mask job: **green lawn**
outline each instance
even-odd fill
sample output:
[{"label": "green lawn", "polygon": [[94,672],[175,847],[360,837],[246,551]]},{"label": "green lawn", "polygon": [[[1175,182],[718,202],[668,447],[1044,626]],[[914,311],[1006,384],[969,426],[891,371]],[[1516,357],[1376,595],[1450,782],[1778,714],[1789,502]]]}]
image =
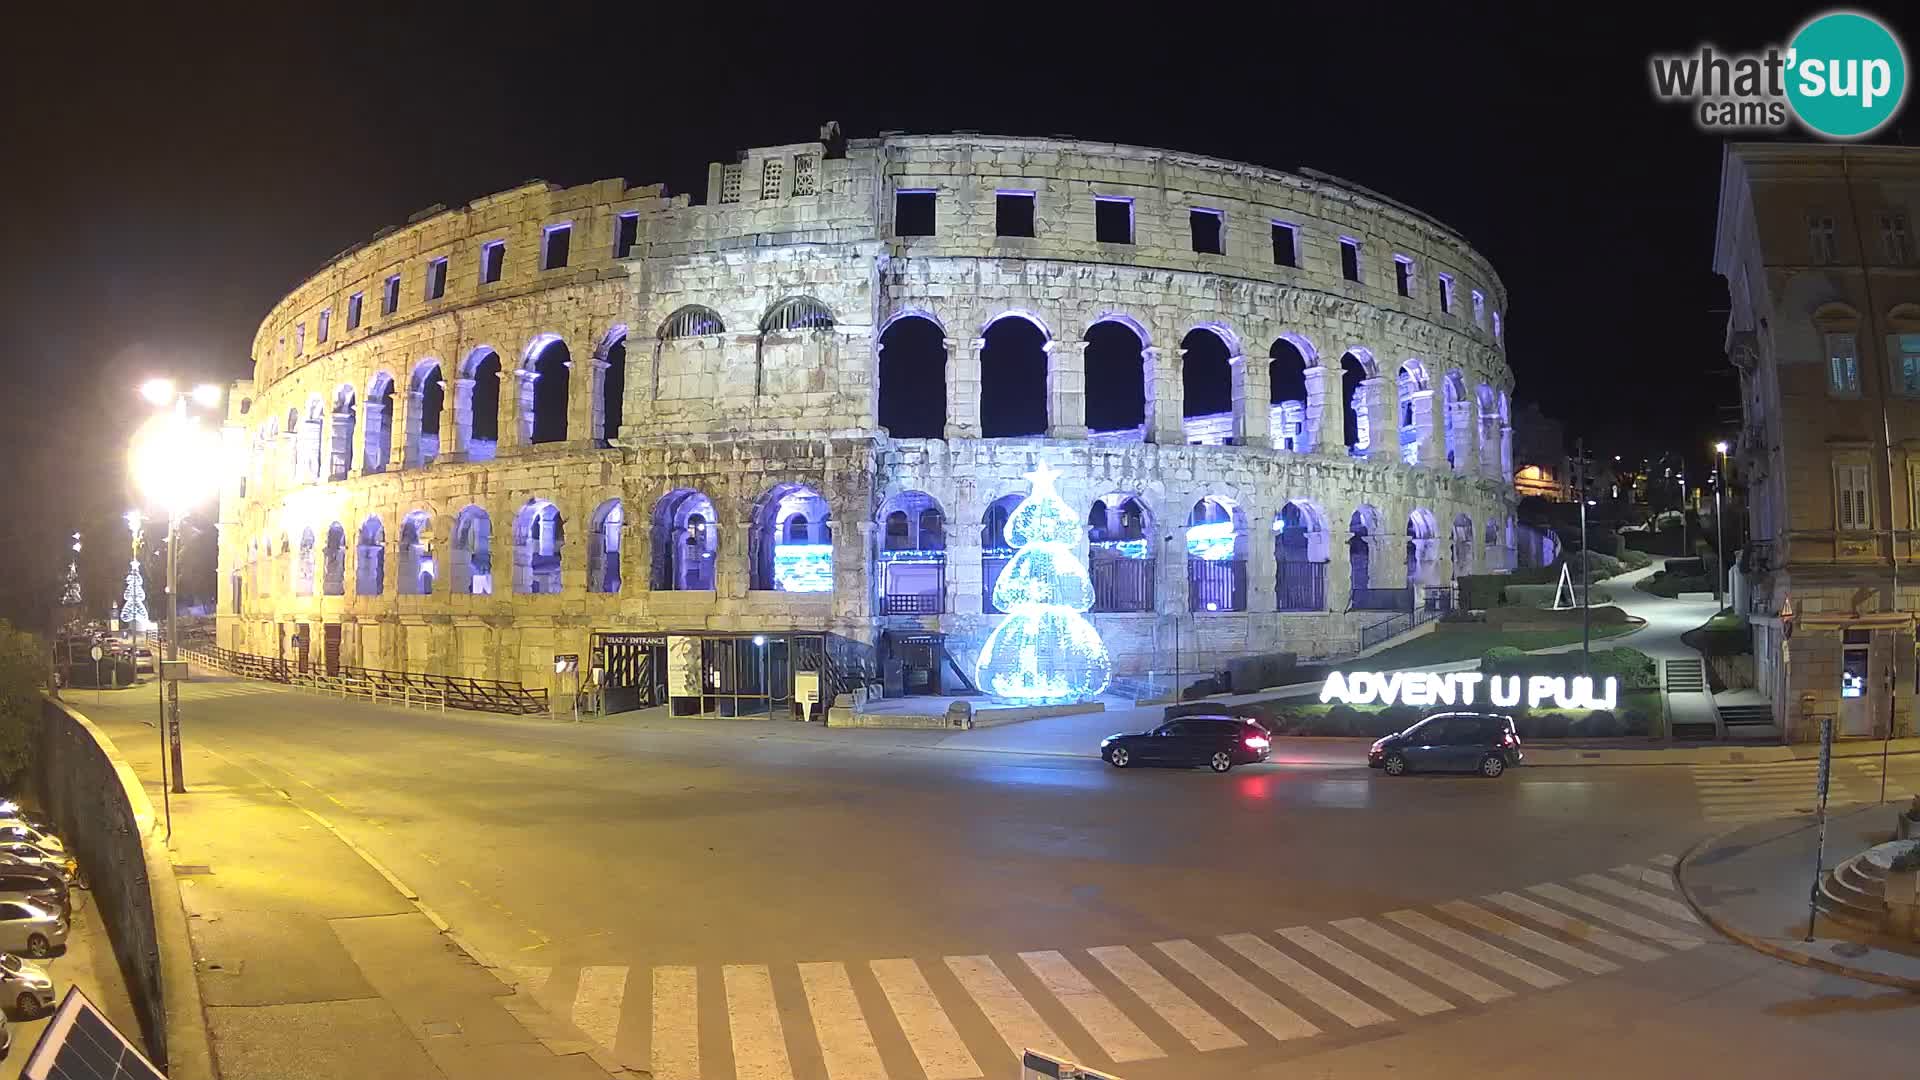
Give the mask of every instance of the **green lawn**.
[{"label": "green lawn", "polygon": [[[1362,663],[1370,670],[1384,671],[1478,658],[1493,647],[1506,646],[1528,651],[1581,642],[1582,634],[1578,626],[1562,629],[1518,631],[1506,631],[1469,625],[1437,628],[1432,632],[1368,657]],[[1636,629],[1637,625],[1615,624],[1606,626],[1594,625],[1591,639],[1596,642]]]}]

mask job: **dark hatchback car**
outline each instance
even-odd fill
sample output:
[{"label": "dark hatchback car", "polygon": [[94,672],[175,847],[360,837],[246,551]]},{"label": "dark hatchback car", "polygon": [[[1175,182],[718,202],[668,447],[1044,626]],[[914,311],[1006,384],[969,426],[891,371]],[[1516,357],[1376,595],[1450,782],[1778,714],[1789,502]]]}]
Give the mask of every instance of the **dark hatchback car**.
[{"label": "dark hatchback car", "polygon": [[1272,749],[1269,731],[1254,720],[1221,716],[1183,716],[1166,722],[1149,732],[1111,735],[1101,742],[1101,757],[1113,766],[1123,768],[1136,764],[1187,766],[1205,765],[1222,774],[1237,765],[1266,761]]},{"label": "dark hatchback car", "polygon": [[1380,739],[1373,744],[1368,753],[1368,765],[1396,776],[1413,770],[1477,772],[1489,778],[1501,776],[1508,768],[1523,763],[1521,745],[1512,718],[1500,714],[1468,712],[1444,712],[1429,716],[1404,731]]}]

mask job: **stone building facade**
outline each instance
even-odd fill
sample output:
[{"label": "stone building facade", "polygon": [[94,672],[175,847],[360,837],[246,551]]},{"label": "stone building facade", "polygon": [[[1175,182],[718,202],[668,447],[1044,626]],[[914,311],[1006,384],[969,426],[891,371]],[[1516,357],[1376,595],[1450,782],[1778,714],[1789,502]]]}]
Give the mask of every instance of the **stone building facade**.
[{"label": "stone building facade", "polygon": [[1831,715],[1842,738],[1914,734],[1914,625],[1920,606],[1920,264],[1911,230],[1920,199],[1920,150],[1895,147],[1769,143],[1728,145],[1723,160],[1715,265],[1730,287],[1727,355],[1740,373],[1744,424],[1733,453],[1745,490],[1750,540],[1740,560],[1754,638],[1756,680],[1790,741],[1817,740],[1819,717]]},{"label": "stone building facade", "polygon": [[1092,616],[1123,674],[1199,669],[1239,655],[1287,648],[1312,657],[1352,651],[1367,628],[1463,573],[1511,566],[1514,530],[1504,286],[1461,237],[1418,211],[1336,179],[1134,146],[968,135],[838,139],[753,149],[710,167],[705,203],[612,179],[567,189],[540,182],[421,216],[337,257],[269,312],[254,343],[254,379],[235,384],[226,428],[241,467],[221,499],[219,643],[268,657],[552,684],[554,653],[586,654],[607,634],[825,634],[885,651],[888,637],[939,635],[963,667],[993,622],[991,581],[1005,555],[998,528],[1039,461],[1061,470],[1060,493],[1090,516],[1083,547],[1100,599]]}]

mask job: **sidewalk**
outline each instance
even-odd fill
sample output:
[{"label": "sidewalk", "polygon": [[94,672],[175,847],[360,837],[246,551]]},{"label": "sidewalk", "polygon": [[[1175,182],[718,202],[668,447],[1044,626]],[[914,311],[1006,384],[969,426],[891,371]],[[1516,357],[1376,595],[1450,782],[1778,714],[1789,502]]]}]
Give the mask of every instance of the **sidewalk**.
[{"label": "sidewalk", "polygon": [[[404,884],[340,837],[322,815],[302,806],[250,766],[188,743],[185,766],[192,794],[172,799],[172,856],[189,925],[218,1074],[231,1079],[269,1077],[279,1080],[369,1080],[509,1076],[534,1080],[604,1080],[610,1072],[560,1032],[543,1041],[515,1018],[513,990],[466,952],[435,913],[414,901]],[[158,807],[161,801],[155,739],[117,717],[105,722]]]},{"label": "sidewalk", "polygon": [[[1888,986],[1920,992],[1920,946],[1896,952],[1866,933],[1819,916],[1813,921],[1813,940],[1807,941],[1810,892],[1814,882],[1818,828],[1802,817],[1745,826],[1699,845],[1675,867],[1679,885],[1689,902],[1722,934],[1753,949],[1787,961]],[[1824,862],[1826,869],[1890,836],[1895,808],[1892,804],[1860,807],[1829,817]]]},{"label": "sidewalk", "polygon": [[[75,906],[65,950],[49,959],[29,962],[41,964],[52,978],[57,1002],[74,986],[87,996],[130,1041],[141,1046],[140,1028],[104,927],[100,923],[89,892],[77,889],[72,891]],[[12,1048],[5,1062],[0,1064],[0,1080],[13,1080],[18,1076],[51,1017],[52,1009],[26,1020],[9,1006],[6,1020],[11,1033]]]}]

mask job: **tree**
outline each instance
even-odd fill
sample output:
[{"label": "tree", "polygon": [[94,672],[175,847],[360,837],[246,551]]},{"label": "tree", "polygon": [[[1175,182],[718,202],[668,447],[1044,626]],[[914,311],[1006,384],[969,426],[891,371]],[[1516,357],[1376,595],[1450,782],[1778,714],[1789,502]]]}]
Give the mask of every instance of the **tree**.
[{"label": "tree", "polygon": [[31,765],[40,720],[41,694],[47,671],[46,647],[37,636],[17,629],[10,623],[0,620],[0,779],[11,784]]},{"label": "tree", "polygon": [[133,560],[127,575],[120,616],[123,623],[129,628],[136,631],[142,628],[149,620],[146,604],[146,595],[141,571],[137,560]]},{"label": "tree", "polygon": [[1094,603],[1089,574],[1070,549],[1079,536],[1080,522],[1054,489],[1055,472],[1043,462],[1026,476],[1032,484],[1030,494],[1009,514],[1004,535],[1016,552],[994,583],[993,601],[1007,615],[984,642],[975,670],[981,687],[997,697],[1033,704],[1072,702],[1096,696],[1106,688],[1112,671],[1109,655],[1096,629],[1083,615]]}]

